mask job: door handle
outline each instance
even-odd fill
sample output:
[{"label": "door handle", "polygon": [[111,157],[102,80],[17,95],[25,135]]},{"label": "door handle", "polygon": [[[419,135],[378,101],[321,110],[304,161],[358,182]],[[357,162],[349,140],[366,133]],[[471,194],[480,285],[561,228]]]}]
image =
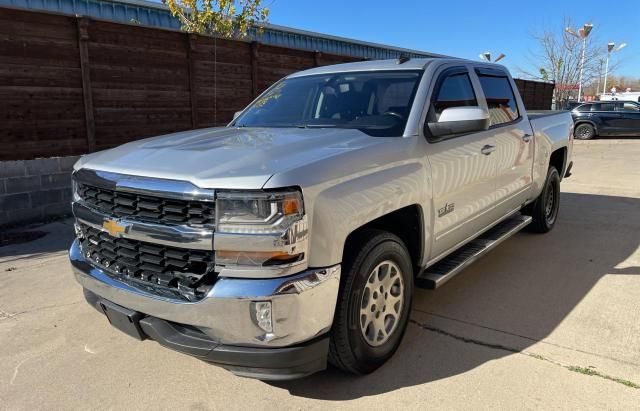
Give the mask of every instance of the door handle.
[{"label": "door handle", "polygon": [[532,139],[533,135],[525,133],[522,137],[522,138],[524,142],[528,142]]},{"label": "door handle", "polygon": [[482,147],[481,152],[481,153],[485,155],[489,155],[494,151],[496,150],[496,146],[490,145],[486,145]]}]

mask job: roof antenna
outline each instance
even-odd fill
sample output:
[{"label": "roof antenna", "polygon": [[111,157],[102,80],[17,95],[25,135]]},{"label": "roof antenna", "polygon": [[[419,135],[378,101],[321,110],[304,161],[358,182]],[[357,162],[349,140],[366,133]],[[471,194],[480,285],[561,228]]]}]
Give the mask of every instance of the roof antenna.
[{"label": "roof antenna", "polygon": [[397,60],[397,64],[402,64],[410,60],[410,56],[409,55],[405,53],[401,53],[398,58]]}]

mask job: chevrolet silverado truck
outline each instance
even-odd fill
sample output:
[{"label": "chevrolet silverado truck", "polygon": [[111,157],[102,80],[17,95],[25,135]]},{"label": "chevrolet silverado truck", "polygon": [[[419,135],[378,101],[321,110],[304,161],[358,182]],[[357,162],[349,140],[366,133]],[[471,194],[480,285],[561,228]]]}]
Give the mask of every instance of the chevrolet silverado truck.
[{"label": "chevrolet silverado truck", "polygon": [[509,73],[500,65],[447,58],[402,60],[371,61],[315,68],[287,76],[262,93],[226,127],[193,130],[137,141],[82,157],[75,166],[72,180],[76,238],[70,250],[70,264],[88,302],[108,319],[112,326],[139,340],[151,339],[167,347],[219,365],[239,375],[263,379],[292,379],[325,369],[328,363],[355,374],[371,373],[391,357],[400,344],[408,322],[415,287],[437,289],[479,257],[524,227],[541,234],[552,230],[558,216],[560,184],[571,168],[573,122],[569,112],[528,114]]}]

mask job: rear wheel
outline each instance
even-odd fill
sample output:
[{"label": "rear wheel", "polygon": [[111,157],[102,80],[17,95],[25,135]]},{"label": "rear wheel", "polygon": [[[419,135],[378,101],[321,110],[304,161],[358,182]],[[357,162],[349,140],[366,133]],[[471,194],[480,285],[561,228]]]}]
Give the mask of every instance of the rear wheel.
[{"label": "rear wheel", "polygon": [[559,209],[560,193],[560,176],[557,169],[553,166],[550,166],[548,172],[544,187],[542,192],[534,202],[526,206],[522,213],[532,217],[532,221],[527,228],[530,231],[540,233],[546,233],[550,231],[556,223]]},{"label": "rear wheel", "polygon": [[397,350],[407,326],[412,301],[413,287],[413,277],[411,259],[403,242],[395,235],[379,230],[365,230],[353,240],[360,246],[350,256],[346,256],[340,293],[338,299],[333,327],[331,333],[329,360],[333,365],[350,373],[361,374],[372,372],[386,362]]},{"label": "rear wheel", "polygon": [[595,135],[595,131],[594,127],[590,124],[587,123],[583,123],[578,125],[575,129],[574,134],[575,138],[582,140],[587,140],[591,139],[596,136]]}]

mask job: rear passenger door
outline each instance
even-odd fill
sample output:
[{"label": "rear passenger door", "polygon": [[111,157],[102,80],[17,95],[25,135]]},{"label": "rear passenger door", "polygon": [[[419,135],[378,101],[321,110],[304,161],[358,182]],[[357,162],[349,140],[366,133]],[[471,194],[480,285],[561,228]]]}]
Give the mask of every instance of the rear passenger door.
[{"label": "rear passenger door", "polygon": [[[427,156],[431,166],[432,174],[434,213],[434,234],[431,251],[431,260],[439,257],[444,253],[477,233],[491,222],[491,210],[495,202],[494,188],[495,184],[496,158],[487,151],[486,147],[495,147],[496,143],[492,131],[484,131],[437,138],[430,137],[425,123],[425,136],[429,143]],[[471,74],[466,65],[447,68],[437,74],[435,84],[430,98],[427,121],[437,121],[444,108],[481,105],[472,81]]]},{"label": "rear passenger door", "polygon": [[599,119],[598,134],[601,135],[614,135],[618,133],[620,128],[619,122],[622,118],[622,114],[616,111],[616,102],[604,102],[593,104],[591,108],[591,114]]},{"label": "rear passenger door", "polygon": [[490,118],[490,130],[493,134],[496,145],[496,150],[493,154],[496,162],[496,175],[495,200],[496,208],[493,213],[496,220],[507,213],[519,207],[529,199],[532,182],[532,172],[534,151],[533,130],[524,112],[521,101],[518,101],[515,85],[507,73],[497,68],[476,68],[476,73],[488,107]]}]

